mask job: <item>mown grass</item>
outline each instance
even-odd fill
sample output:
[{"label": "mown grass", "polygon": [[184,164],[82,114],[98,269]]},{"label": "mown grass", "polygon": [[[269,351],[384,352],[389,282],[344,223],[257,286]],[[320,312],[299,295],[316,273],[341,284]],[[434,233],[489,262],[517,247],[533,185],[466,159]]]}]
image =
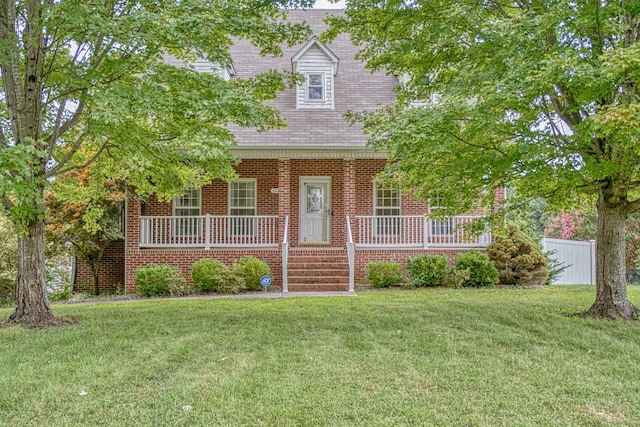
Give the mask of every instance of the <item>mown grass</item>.
[{"label": "mown grass", "polygon": [[[640,425],[640,325],[636,323],[597,321],[565,315],[587,309],[594,297],[593,287],[551,287],[539,290],[436,290],[366,292],[353,298],[227,299],[114,303],[53,306],[57,315],[78,318],[78,325],[40,330],[17,327],[0,328],[0,425],[76,426],[80,425],[159,426],[199,425],[204,426],[387,426],[392,425],[543,426]],[[631,300],[640,304],[640,288],[630,287]],[[7,317],[11,310],[2,309],[0,319]]]}]

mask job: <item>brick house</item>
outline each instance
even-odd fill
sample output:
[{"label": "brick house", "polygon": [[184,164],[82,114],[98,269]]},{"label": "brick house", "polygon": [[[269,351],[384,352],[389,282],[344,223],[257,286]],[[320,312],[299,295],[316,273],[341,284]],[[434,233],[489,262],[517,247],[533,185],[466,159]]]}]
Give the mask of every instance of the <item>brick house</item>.
[{"label": "brick house", "polygon": [[[238,178],[231,183],[215,182],[200,189],[193,189],[168,204],[150,200],[144,203],[129,202],[126,207],[126,239],[123,245],[116,246],[110,259],[115,261],[103,266],[102,288],[112,287],[116,276],[128,292],[135,292],[133,278],[135,270],[150,263],[165,263],[178,266],[188,279],[192,263],[204,258],[218,259],[229,264],[249,253],[268,262],[274,274],[273,283],[286,291],[353,290],[353,283],[364,281],[367,261],[394,259],[401,262],[418,253],[437,253],[452,256],[471,247],[484,247],[490,240],[488,233],[470,240],[463,234],[462,225],[473,220],[472,216],[456,217],[441,221],[426,220],[424,214],[433,208],[399,193],[398,189],[377,186],[373,179],[385,166],[385,154],[366,147],[366,138],[359,126],[349,126],[343,115],[349,110],[365,110],[393,102],[397,77],[381,73],[372,73],[354,58],[358,49],[342,34],[331,44],[323,44],[314,36],[306,44],[285,49],[282,58],[261,57],[256,49],[241,40],[232,47],[233,73],[223,72],[226,78],[247,77],[272,69],[290,70],[304,75],[304,83],[282,93],[274,103],[289,123],[286,128],[260,134],[254,130],[233,128],[238,145],[231,150],[242,161],[236,168]],[[326,13],[342,13],[323,10],[296,10],[289,13],[290,22],[307,21],[317,37],[326,27],[322,20]],[[84,276],[80,265],[75,282],[80,282]],[[191,65],[206,72],[207,63]]]}]

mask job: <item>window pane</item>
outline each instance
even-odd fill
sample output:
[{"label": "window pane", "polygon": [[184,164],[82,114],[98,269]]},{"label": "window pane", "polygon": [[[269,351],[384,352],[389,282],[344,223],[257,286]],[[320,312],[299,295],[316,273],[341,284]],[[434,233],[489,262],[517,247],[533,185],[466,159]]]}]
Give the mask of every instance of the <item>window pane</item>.
[{"label": "window pane", "polygon": [[318,74],[313,74],[309,75],[309,85],[312,86],[321,86],[322,84],[322,75]]},{"label": "window pane", "polygon": [[308,90],[308,95],[309,99],[321,99],[323,98],[322,93],[322,87],[309,87]]}]

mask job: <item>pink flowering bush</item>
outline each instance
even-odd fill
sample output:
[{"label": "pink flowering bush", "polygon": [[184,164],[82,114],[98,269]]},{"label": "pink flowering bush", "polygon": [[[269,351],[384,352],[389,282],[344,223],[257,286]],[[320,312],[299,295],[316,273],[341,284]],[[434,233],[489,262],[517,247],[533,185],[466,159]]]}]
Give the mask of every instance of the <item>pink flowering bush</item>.
[{"label": "pink flowering bush", "polygon": [[571,214],[564,212],[559,213],[556,217],[554,217],[544,231],[545,237],[554,238],[569,240],[590,240],[595,238],[596,232],[596,218],[594,212],[586,212],[579,210]]}]

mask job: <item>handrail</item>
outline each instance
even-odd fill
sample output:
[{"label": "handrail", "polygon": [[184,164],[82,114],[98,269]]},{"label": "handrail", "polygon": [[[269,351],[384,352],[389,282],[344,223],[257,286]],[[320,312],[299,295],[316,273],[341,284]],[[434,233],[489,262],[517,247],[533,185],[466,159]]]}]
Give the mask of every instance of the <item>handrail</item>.
[{"label": "handrail", "polygon": [[349,268],[349,292],[354,292],[355,261],[355,242],[354,242],[351,228],[351,224],[349,216],[347,214],[346,218],[347,236],[347,252]]},{"label": "handrail", "polygon": [[288,240],[288,236],[289,216],[285,216],[283,237],[282,244],[282,292],[284,293],[288,292],[288,248],[289,244]]}]

